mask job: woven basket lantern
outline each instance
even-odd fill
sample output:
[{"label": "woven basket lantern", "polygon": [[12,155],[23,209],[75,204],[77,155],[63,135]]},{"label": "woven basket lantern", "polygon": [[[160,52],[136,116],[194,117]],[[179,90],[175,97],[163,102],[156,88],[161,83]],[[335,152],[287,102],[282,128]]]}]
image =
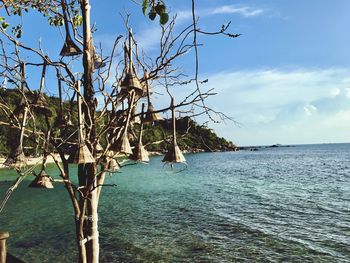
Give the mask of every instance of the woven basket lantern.
[{"label": "woven basket lantern", "polygon": [[26,158],[23,151],[23,141],[26,123],[28,111],[28,107],[25,107],[24,109],[22,122],[21,124],[21,128],[20,132],[19,141],[17,148],[9,154],[3,165],[8,167],[19,168],[26,165]]},{"label": "woven basket lantern", "polygon": [[136,145],[133,150],[133,154],[128,158],[135,161],[144,162],[149,162],[149,153],[144,147],[142,143],[137,145]]},{"label": "woven basket lantern", "polygon": [[143,86],[140,82],[135,72],[133,64],[133,55],[132,51],[133,47],[132,32],[130,28],[129,33],[129,48],[127,48],[125,44],[124,46],[125,62],[126,68],[125,70],[126,74],[124,78],[121,83],[122,90],[124,90],[124,92],[128,92],[133,89],[138,97],[142,97],[145,93],[144,87]]},{"label": "woven basket lantern", "polygon": [[94,163],[95,161],[94,157],[89,149],[86,145],[84,139],[83,128],[84,124],[83,123],[82,102],[80,94],[80,84],[81,86],[80,80],[78,80],[76,86],[77,91],[78,113],[78,126],[79,124],[78,133],[78,143],[77,147],[73,147],[73,148],[69,157],[68,160],[69,163],[81,164],[90,163]]},{"label": "woven basket lantern", "polygon": [[59,111],[56,118],[54,123],[54,127],[61,128],[62,128],[73,125],[71,119],[71,115],[69,112],[65,113],[63,111],[63,102],[62,93],[61,76],[59,71],[57,68],[57,74],[56,72],[58,82],[59,98],[60,104]]},{"label": "woven basket lantern", "polygon": [[21,84],[21,91],[22,95],[20,101],[16,106],[13,112],[14,115],[18,118],[23,118],[23,113],[27,104],[27,102],[24,96],[23,96],[25,93],[25,64],[23,63],[20,64]]},{"label": "woven basket lantern", "polygon": [[46,99],[43,94],[39,93],[35,100],[33,101],[33,105],[35,113],[44,115],[48,116],[52,116],[52,112],[48,106],[48,103]]},{"label": "woven basket lantern", "polygon": [[73,147],[73,148],[70,155],[68,159],[68,163],[78,164],[93,163],[95,162],[95,160],[91,152],[88,147],[85,144],[81,144],[77,146],[79,147]]},{"label": "woven basket lantern", "polygon": [[173,139],[172,144],[168,151],[165,155],[162,161],[164,162],[173,163],[182,163],[186,162],[186,160],[181,151],[177,143],[176,138],[176,125],[175,112],[174,101],[172,97],[171,103],[172,115],[173,135]]},{"label": "woven basket lantern", "polygon": [[127,90],[131,90],[131,89],[135,90],[138,94],[141,93],[143,94],[143,89],[141,84],[139,80],[136,75],[130,72],[128,72],[123,80],[122,79],[121,87]]},{"label": "woven basket lantern", "polygon": [[41,171],[30,184],[29,187],[34,188],[43,188],[50,189],[54,188],[51,178],[47,174],[45,171],[46,170],[41,170]]},{"label": "woven basket lantern", "polygon": [[111,150],[115,152],[118,152],[123,154],[128,155],[132,154],[132,152],[128,136],[128,131],[131,115],[133,111],[134,104],[135,98],[135,92],[133,89],[131,92],[131,96],[127,115],[125,125],[123,128],[123,133],[112,145],[110,149]]},{"label": "woven basket lantern", "polygon": [[159,113],[155,113],[154,110],[154,108],[151,102],[150,103],[149,101],[148,106],[145,119],[144,118],[144,123],[152,123],[158,121],[163,120],[163,119],[160,115]]},{"label": "woven basket lantern", "polygon": [[119,171],[121,167],[120,166],[118,162],[114,159],[112,158],[108,158],[107,160],[107,164],[106,171],[112,173]]},{"label": "woven basket lantern", "polygon": [[177,144],[173,144],[168,151],[164,157],[162,161],[164,162],[175,163],[181,163],[186,162],[186,160],[179,147]]},{"label": "woven basket lantern", "polygon": [[66,11],[66,4],[64,0],[61,1],[62,5],[63,15],[65,28],[66,32],[66,36],[64,44],[60,52],[60,56],[72,56],[81,55],[82,53],[81,49],[74,43],[71,37],[69,29],[69,25],[67,16]]},{"label": "woven basket lantern", "polygon": [[124,133],[121,137],[111,148],[111,150],[112,150],[119,153],[127,155],[132,154],[132,152],[129,139],[127,133]]},{"label": "woven basket lantern", "polygon": [[148,81],[149,75],[147,71],[144,72],[145,85],[147,92],[148,107],[147,109],[146,116],[143,121],[145,122],[143,123],[154,123],[152,122],[163,120],[159,113],[155,113],[154,110],[153,104],[151,103],[150,96],[151,95],[150,88]]},{"label": "woven basket lantern", "polygon": [[[75,44],[71,38],[71,37],[68,32],[68,35],[67,33],[66,38],[63,46],[60,52],[60,56],[72,56],[81,55],[82,53],[81,49]],[[67,26],[68,28],[68,25]]]},{"label": "woven basket lantern", "polygon": [[37,95],[32,103],[32,107],[34,108],[34,112],[37,114],[42,114],[47,116],[51,116],[53,114],[52,113],[48,106],[48,103],[45,97],[44,98],[43,90],[45,83],[45,79],[47,64],[47,60],[45,59],[48,59],[49,58],[44,59],[41,77],[39,89],[39,91]]}]

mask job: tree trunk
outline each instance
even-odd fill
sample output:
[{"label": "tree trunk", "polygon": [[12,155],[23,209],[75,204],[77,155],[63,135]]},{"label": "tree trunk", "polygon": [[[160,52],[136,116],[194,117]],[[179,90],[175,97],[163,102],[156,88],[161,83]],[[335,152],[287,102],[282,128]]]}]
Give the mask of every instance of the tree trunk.
[{"label": "tree trunk", "polygon": [[[83,19],[83,33],[84,39],[83,58],[84,76],[83,74],[84,94],[84,99],[86,103],[84,109],[85,113],[86,137],[86,143],[95,158],[96,158],[96,152],[95,148],[96,144],[95,115],[96,107],[94,101],[93,74],[94,70],[93,57],[93,43],[90,22],[90,7],[89,0],[81,0],[81,8]],[[98,204],[98,197],[96,183],[97,168],[95,163],[91,164],[85,164],[83,174],[86,179],[86,185],[89,192],[88,194],[86,214],[87,216],[85,238],[87,238],[86,248],[87,260],[88,263],[99,263],[99,246],[98,223],[98,216],[97,212]]]},{"label": "tree trunk", "polygon": [[6,263],[7,250],[6,245],[6,241],[9,236],[9,233],[7,232],[0,232],[0,263]]}]

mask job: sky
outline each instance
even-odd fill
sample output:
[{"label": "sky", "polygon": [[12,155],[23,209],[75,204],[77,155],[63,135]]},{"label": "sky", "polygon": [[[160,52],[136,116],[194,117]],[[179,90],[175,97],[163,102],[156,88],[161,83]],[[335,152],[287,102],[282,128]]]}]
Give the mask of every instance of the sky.
[{"label": "sky", "polygon": [[[235,122],[227,121],[218,124],[209,122],[209,127],[213,128],[218,135],[226,138],[241,146],[249,145],[331,143],[350,142],[350,35],[348,31],[350,23],[348,12],[350,8],[350,0],[295,0],[291,1],[281,0],[197,0],[196,13],[199,17],[199,26],[202,30],[215,31],[231,20],[229,32],[243,34],[238,38],[232,39],[221,36],[199,36],[199,42],[204,45],[199,48],[199,63],[200,79],[208,79],[208,83],[203,86],[204,90],[214,88],[217,95],[208,99],[207,105],[233,118]],[[92,17],[97,29],[94,35],[95,44],[99,44],[106,50],[110,49],[116,36],[125,33],[122,17],[126,12],[132,14],[130,20],[136,40],[149,56],[156,56],[158,51],[160,28],[159,23],[150,20],[142,14],[141,7],[130,0],[113,1],[109,0],[91,0]],[[23,18],[24,30],[23,43],[38,46],[38,39],[41,38],[41,47],[50,55],[59,53],[63,39],[63,31],[45,26],[42,17],[32,13]],[[176,30],[180,30],[191,23],[190,0],[169,0],[167,5],[171,15],[177,14]],[[188,57],[181,60],[182,66],[186,73],[190,75],[194,73],[193,51]],[[160,95],[155,97],[157,106],[161,107],[165,103]],[[197,118],[197,122],[206,122],[206,116]]]}]

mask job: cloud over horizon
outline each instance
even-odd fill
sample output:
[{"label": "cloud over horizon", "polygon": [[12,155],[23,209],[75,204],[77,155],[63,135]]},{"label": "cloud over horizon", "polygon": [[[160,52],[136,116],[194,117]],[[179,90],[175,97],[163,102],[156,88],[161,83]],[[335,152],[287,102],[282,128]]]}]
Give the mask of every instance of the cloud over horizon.
[{"label": "cloud over horizon", "polygon": [[[350,119],[350,98],[349,94],[350,86],[350,69],[340,68],[332,68],[328,69],[307,69],[285,70],[276,69],[268,70],[251,70],[232,72],[224,72],[210,76],[208,88],[215,87],[218,95],[209,101],[210,105],[232,117],[242,125],[241,129],[232,124],[224,125],[215,125],[221,135],[229,138],[241,144],[261,144],[267,141],[274,143],[304,143],[308,141],[319,142],[329,141],[333,142],[350,141],[350,135],[344,136],[343,127],[350,129],[350,122],[344,123],[344,120]],[[334,130],[331,134],[330,129]]]}]

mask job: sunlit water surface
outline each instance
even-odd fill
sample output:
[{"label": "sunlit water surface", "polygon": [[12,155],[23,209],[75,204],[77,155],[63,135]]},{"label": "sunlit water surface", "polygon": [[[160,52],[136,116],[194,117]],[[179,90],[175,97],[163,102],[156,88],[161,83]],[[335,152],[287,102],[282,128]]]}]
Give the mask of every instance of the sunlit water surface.
[{"label": "sunlit water surface", "polygon": [[[261,149],[255,152],[248,151],[220,153],[209,153],[186,155],[189,167],[181,173],[172,173],[163,167],[160,157],[154,157],[149,165],[136,165],[125,167],[121,172],[107,179],[106,184],[117,184],[117,187],[104,187],[100,204],[99,217],[101,252],[101,262],[350,262],[350,144],[318,145]],[[8,247],[11,253],[27,262],[75,262],[77,258],[75,244],[73,209],[67,193],[62,185],[56,185],[54,190],[31,189],[27,187],[30,181],[26,180],[12,196],[0,217],[1,229],[10,232]],[[15,177],[3,169],[0,173],[3,180],[0,184],[0,194],[3,195]],[[50,172],[57,177],[58,172],[52,167]]]}]

